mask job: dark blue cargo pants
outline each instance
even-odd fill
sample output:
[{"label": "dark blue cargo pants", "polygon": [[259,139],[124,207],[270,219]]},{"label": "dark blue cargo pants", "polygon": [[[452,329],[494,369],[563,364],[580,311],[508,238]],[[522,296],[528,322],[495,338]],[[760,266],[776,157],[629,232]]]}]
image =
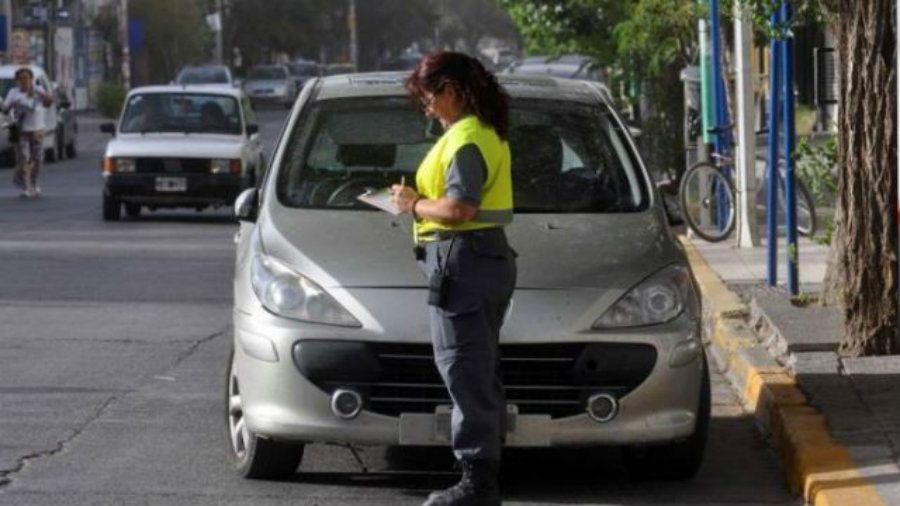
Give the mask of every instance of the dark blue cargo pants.
[{"label": "dark blue cargo pants", "polygon": [[503,229],[495,229],[465,233],[426,244],[420,266],[428,277],[443,269],[445,274],[444,296],[440,307],[429,306],[432,338],[436,364],[453,402],[451,421],[451,445],[458,460],[485,459],[499,461],[500,457],[506,406],[499,370],[499,333],[514,289],[516,278],[515,254],[508,244]]}]

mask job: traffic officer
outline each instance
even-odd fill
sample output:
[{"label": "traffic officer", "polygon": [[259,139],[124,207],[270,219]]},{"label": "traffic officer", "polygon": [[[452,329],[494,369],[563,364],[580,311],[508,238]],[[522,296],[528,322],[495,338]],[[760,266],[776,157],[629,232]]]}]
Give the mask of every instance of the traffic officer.
[{"label": "traffic officer", "polygon": [[411,213],[415,219],[416,256],[428,279],[431,332],[436,365],[452,399],[451,445],[464,473],[460,482],[449,489],[431,494],[424,505],[500,505],[498,476],[506,406],[499,370],[499,334],[514,288],[516,276],[515,254],[507,242],[503,227],[512,221],[513,209],[510,150],[506,139],[509,131],[508,96],[491,73],[476,59],[460,53],[441,52],[424,57],[406,82],[406,89],[419,101],[426,115],[439,121],[445,130],[421,163],[416,174],[417,191],[397,184],[392,189],[394,201],[403,212]]}]

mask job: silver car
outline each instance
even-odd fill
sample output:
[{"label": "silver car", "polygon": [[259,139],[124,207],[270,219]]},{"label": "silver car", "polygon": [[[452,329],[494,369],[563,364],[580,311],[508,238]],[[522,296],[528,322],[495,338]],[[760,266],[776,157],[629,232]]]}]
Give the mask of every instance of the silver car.
[{"label": "silver car", "polygon": [[[295,472],[305,444],[319,442],[392,445],[448,445],[450,400],[433,363],[426,305],[426,284],[412,256],[411,220],[371,209],[356,198],[366,190],[413,179],[414,170],[440,133],[404,96],[401,72],[327,77],[308,83],[288,120],[262,187],[245,191],[234,204],[240,223],[234,284],[234,347],[227,374],[227,419],[235,468],[244,477],[275,478]],[[519,282],[501,334],[501,367],[508,406],[506,446],[524,447],[625,446],[625,464],[635,473],[688,479],[701,463],[710,414],[709,376],[700,336],[700,304],[685,254],[669,227],[665,211],[630,137],[600,84],[546,77],[502,76],[501,81],[512,97],[510,135],[516,215],[507,235],[518,254]]]},{"label": "silver car", "polygon": [[262,103],[281,105],[288,108],[293,104],[299,90],[296,80],[285,65],[261,65],[251,69],[243,85],[245,91],[255,106]]}]

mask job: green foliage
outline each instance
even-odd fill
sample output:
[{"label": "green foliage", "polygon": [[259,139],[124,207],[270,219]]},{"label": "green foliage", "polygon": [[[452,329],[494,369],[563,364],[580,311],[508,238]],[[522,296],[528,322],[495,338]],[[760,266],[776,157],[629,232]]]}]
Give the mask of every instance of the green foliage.
[{"label": "green foliage", "polygon": [[786,22],[772,26],[771,21],[773,14],[779,12],[786,0],[722,0],[722,11],[728,15],[732,14],[734,2],[738,2],[750,8],[754,26],[759,30],[763,39],[757,42],[763,43],[771,39],[782,39],[793,36],[793,28],[799,25],[812,23],[821,24],[831,21],[831,14],[834,10],[836,0],[790,0],[793,13],[792,18]]},{"label": "green foliage", "polygon": [[204,14],[198,0],[132,0],[129,5],[129,16],[144,23],[147,78],[148,82],[169,82],[180,68],[186,64],[205,61],[210,53],[211,33],[204,20]]},{"label": "green foliage", "polygon": [[[837,181],[834,169],[837,163],[838,145],[836,136],[831,136],[823,143],[816,145],[812,144],[809,137],[801,137],[795,150],[796,168],[796,174],[805,184],[811,193],[816,205],[820,205],[837,194]],[[835,226],[834,219],[829,217],[824,220],[824,225],[822,234],[816,237],[815,241],[824,245],[831,244]]]},{"label": "green foliage", "polygon": [[100,112],[104,117],[111,118],[118,118],[121,112],[126,96],[126,91],[123,86],[116,84],[104,83],[97,89],[97,101]]},{"label": "green foliage", "polygon": [[[498,0],[518,25],[529,53],[556,55],[567,53],[579,53],[592,57],[597,66],[611,70],[613,81],[609,83],[613,90],[639,90],[646,100],[641,123],[644,133],[641,139],[642,150],[649,164],[657,170],[683,171],[683,100],[679,77],[680,70],[695,60],[696,34],[696,5],[694,0],[636,0],[625,2],[618,0]],[[638,96],[629,92],[625,100],[637,100]]]}]

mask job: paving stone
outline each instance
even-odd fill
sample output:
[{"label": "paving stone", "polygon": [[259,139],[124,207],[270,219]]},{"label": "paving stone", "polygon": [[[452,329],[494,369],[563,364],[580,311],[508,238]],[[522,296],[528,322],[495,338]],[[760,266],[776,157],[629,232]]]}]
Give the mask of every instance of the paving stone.
[{"label": "paving stone", "polygon": [[802,352],[794,353],[793,358],[793,371],[798,375],[823,374],[831,374],[838,375],[840,370],[840,361],[837,353],[829,351],[824,352]]},{"label": "paving stone", "polygon": [[799,307],[793,305],[787,293],[780,289],[758,288],[753,292],[751,310],[754,314],[761,313],[765,315],[779,339],[783,340],[786,348],[790,353],[816,351],[835,351],[842,337],[843,317],[839,309],[814,305]]}]

